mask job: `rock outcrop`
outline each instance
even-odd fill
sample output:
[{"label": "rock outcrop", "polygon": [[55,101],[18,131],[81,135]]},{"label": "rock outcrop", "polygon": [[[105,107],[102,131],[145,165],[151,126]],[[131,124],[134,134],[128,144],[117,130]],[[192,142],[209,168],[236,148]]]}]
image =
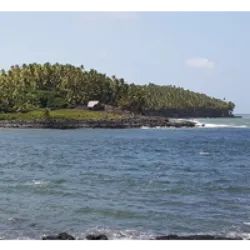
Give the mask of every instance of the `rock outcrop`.
[{"label": "rock outcrop", "polygon": [[101,234],[99,235],[87,235],[86,238],[88,240],[108,240],[108,237],[105,235]]},{"label": "rock outcrop", "polygon": [[60,233],[57,235],[51,235],[42,237],[42,240],[75,240],[75,238],[73,236],[63,232],[64,233]]},{"label": "rock outcrop", "polygon": [[230,118],[234,117],[231,110],[227,109],[204,108],[186,109],[178,109],[172,108],[174,109],[151,110],[145,110],[144,109],[143,114],[147,116],[163,116],[175,118],[198,118],[196,117],[202,118],[200,117],[207,118],[211,118],[230,117]]},{"label": "rock outcrop", "polygon": [[129,118],[117,120],[84,120],[80,121],[74,120],[53,120],[49,119],[45,120],[31,120],[27,121],[15,120],[0,120],[0,128],[36,128],[59,129],[68,129],[89,128],[113,128],[117,129],[134,128],[139,128],[144,126],[147,127],[173,127],[177,128],[184,127],[195,127],[195,123],[191,121],[185,120],[178,120],[159,117],[158,118],[154,117],[132,117],[134,118]]}]

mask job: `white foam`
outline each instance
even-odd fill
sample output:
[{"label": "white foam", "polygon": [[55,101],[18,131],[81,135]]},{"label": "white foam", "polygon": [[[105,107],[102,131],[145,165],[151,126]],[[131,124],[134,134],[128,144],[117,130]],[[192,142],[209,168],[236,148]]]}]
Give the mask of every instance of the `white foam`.
[{"label": "white foam", "polygon": [[220,124],[206,123],[202,123],[198,120],[189,120],[195,123],[196,127],[207,128],[248,128],[248,126],[247,125],[243,125],[227,124]]},{"label": "white foam", "polygon": [[77,239],[85,239],[86,235],[91,234],[103,234],[107,236],[109,240],[146,240],[154,238],[154,234],[148,232],[143,232],[136,230],[119,230],[107,228],[93,228],[88,230],[83,233],[76,233],[75,235]]},{"label": "white foam", "polygon": [[238,125],[233,125],[219,124],[208,124],[210,123],[204,125],[206,126],[203,127],[208,128],[247,128],[247,126],[245,125],[240,125],[236,126]]},{"label": "white foam", "polygon": [[233,231],[228,233],[227,232],[226,236],[229,237],[235,238],[240,237],[244,239],[244,240],[248,240],[250,239],[250,235],[249,233],[241,232],[236,232],[238,231],[234,232]]},{"label": "white foam", "polygon": [[35,186],[44,186],[49,184],[49,181],[41,180],[32,180],[31,182],[27,182],[26,185]]},{"label": "white foam", "polygon": [[210,155],[210,153],[209,152],[205,152],[201,151],[200,154],[201,155]]},{"label": "white foam", "polygon": [[141,129],[150,129],[150,127],[144,126],[142,126]]},{"label": "white foam", "polygon": [[148,129],[161,130],[159,129],[163,130],[170,129],[175,129],[175,127],[163,127],[159,126],[153,127],[142,126],[141,129]]}]

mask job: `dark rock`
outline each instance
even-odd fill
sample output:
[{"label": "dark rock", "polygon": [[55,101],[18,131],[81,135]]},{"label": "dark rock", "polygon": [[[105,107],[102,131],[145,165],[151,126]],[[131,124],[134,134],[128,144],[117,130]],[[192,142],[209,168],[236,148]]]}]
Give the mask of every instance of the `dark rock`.
[{"label": "dark rock", "polygon": [[110,128],[114,129],[131,128],[139,128],[143,126],[152,127],[174,127],[178,128],[183,127],[195,127],[195,123],[191,121],[185,120],[177,120],[173,119],[169,120],[168,118],[162,117],[144,117],[142,116],[138,117],[126,118],[118,120],[84,120],[80,121],[74,120],[31,120],[27,121],[11,120],[0,120],[0,128],[33,128],[56,129],[66,129],[89,128]]},{"label": "dark rock", "polygon": [[51,235],[42,237],[42,240],[74,240],[76,239],[72,236],[66,233],[61,233],[57,235]]},{"label": "dark rock", "polygon": [[195,118],[199,117],[208,118],[228,117],[233,118],[234,116],[231,111],[226,108],[224,109],[203,108],[187,109],[183,109],[173,108],[171,109],[165,109],[153,110],[155,109],[149,110],[145,110],[144,109],[143,114],[147,116],[162,116],[176,118]]},{"label": "dark rock", "polygon": [[105,235],[101,235],[103,234],[96,236],[96,241],[108,241],[108,237]]},{"label": "dark rock", "polygon": [[87,235],[86,237],[87,241],[108,241],[108,237],[106,235],[102,234],[98,235],[97,236],[95,235]]},{"label": "dark rock", "polygon": [[[176,248],[227,248],[240,248],[240,242],[243,240],[240,238],[231,238],[221,237],[206,235],[197,235],[187,236],[167,235],[169,236],[164,236],[156,237],[156,239],[152,241],[159,246],[157,247]],[[154,243],[153,244],[154,247]]]},{"label": "dark rock", "polygon": [[66,233],[61,233],[58,235],[60,240],[74,240],[76,239],[72,236]]}]

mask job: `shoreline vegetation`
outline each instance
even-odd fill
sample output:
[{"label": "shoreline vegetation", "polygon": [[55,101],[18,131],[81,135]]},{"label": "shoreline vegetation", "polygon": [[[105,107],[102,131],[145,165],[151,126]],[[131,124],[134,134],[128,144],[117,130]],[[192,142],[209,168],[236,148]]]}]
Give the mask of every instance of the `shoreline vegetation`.
[{"label": "shoreline vegetation", "polygon": [[[122,78],[118,78],[115,76],[110,77],[105,74],[100,73],[93,69],[86,71],[82,65],[78,67],[68,64],[63,65],[58,63],[54,64],[47,63],[43,64],[34,63],[11,66],[9,70],[0,70],[0,127],[41,128],[81,128],[85,127],[100,128],[129,128],[146,126],[153,127],[195,127],[194,123],[190,121],[168,119],[171,118],[184,118],[207,117],[211,118],[226,117],[234,117],[233,112],[235,105],[234,103],[210,97],[204,94],[198,93],[174,86],[170,85],[166,85],[162,86],[151,83],[143,85],[137,85],[133,83],[128,83]],[[97,105],[99,109],[93,109],[89,110],[88,104],[95,99],[100,105]]]}]

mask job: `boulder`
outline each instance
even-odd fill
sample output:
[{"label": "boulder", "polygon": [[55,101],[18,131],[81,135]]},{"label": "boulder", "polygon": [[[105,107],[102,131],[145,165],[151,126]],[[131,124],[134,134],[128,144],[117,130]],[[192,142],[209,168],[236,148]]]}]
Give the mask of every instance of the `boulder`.
[{"label": "boulder", "polygon": [[108,240],[108,237],[105,235],[101,234],[99,235],[87,235],[86,238],[88,240]]},{"label": "boulder", "polygon": [[50,235],[42,237],[42,240],[74,240],[76,239],[72,236],[66,233],[60,233],[57,235]]},{"label": "boulder", "polygon": [[170,235],[167,235],[163,236],[159,236],[154,239],[157,240],[242,240],[242,238],[236,237],[227,237],[212,235],[190,235],[186,236]]}]

